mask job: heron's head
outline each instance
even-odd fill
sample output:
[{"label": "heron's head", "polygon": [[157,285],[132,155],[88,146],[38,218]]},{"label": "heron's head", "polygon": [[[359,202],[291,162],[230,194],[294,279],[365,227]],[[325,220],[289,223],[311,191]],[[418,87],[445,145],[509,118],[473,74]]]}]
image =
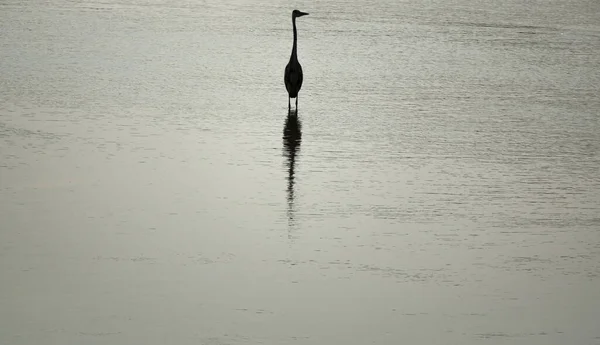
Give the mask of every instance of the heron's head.
[{"label": "heron's head", "polygon": [[293,10],[292,15],[293,18],[301,17],[302,16],[307,15],[310,13],[306,13],[298,10]]}]

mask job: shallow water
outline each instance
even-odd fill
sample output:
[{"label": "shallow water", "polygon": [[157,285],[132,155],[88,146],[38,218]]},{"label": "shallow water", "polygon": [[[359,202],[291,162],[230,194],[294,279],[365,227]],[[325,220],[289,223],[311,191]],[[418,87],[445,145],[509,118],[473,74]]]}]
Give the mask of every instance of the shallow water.
[{"label": "shallow water", "polygon": [[297,6],[311,15],[298,19],[299,57],[305,74],[296,117],[288,117],[283,71],[291,50],[290,6],[282,0],[261,6],[239,0],[232,3],[178,1],[83,2],[53,0],[44,2],[0,1],[0,99],[0,343],[223,344],[396,344],[402,342],[433,344],[600,344],[600,137],[600,18],[598,1],[410,2],[300,2]]}]

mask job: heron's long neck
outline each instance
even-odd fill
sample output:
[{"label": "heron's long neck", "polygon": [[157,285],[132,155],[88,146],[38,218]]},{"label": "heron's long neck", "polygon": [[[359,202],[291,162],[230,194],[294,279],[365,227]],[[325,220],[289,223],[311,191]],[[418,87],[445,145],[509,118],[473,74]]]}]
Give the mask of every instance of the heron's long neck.
[{"label": "heron's long neck", "polygon": [[296,19],[295,17],[292,19],[293,23],[293,47],[291,57],[291,59],[297,59],[297,33],[295,19]]}]

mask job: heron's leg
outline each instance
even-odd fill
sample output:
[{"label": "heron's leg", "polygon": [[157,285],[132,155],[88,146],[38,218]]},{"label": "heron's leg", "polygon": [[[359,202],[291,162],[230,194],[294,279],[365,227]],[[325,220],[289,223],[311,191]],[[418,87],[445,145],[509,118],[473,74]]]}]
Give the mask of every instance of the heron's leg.
[{"label": "heron's leg", "polygon": [[297,95],[296,100],[296,113],[298,109],[298,98],[299,98]]},{"label": "heron's leg", "polygon": [[291,101],[289,97],[288,98],[288,114],[291,110]]}]

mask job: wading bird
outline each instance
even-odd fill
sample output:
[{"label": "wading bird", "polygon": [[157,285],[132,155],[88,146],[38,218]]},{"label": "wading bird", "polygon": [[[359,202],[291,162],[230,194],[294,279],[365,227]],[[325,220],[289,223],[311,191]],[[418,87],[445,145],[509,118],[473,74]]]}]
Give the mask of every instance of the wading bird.
[{"label": "wading bird", "polygon": [[298,104],[298,93],[301,88],[303,80],[303,74],[301,66],[297,58],[297,41],[296,18],[309,14],[298,10],[294,10],[292,13],[293,33],[293,47],[289,62],[285,69],[284,80],[287,91],[289,95],[288,100],[288,110],[291,110],[290,98],[296,98],[296,111]]}]

